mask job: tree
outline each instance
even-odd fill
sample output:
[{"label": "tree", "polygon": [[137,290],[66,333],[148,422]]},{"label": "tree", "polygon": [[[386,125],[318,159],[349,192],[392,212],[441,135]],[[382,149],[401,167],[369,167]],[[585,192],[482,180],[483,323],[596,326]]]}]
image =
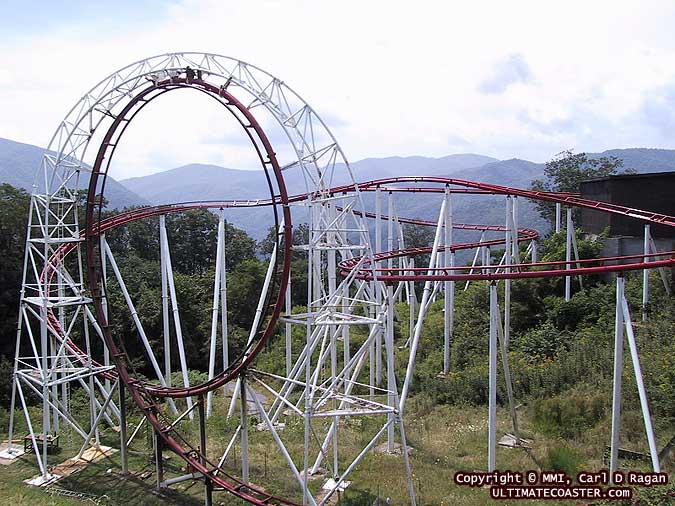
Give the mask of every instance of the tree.
[{"label": "tree", "polygon": [[[420,248],[429,247],[433,245],[435,234],[435,227],[430,227],[407,223],[403,223],[403,235],[405,247],[406,249],[415,248]],[[424,254],[415,256],[415,265],[418,267],[428,266],[430,256],[429,252]]]},{"label": "tree", "polygon": [[[268,232],[265,238],[258,242],[258,250],[263,257],[268,259],[271,255],[277,240],[277,228],[273,225],[268,228]],[[292,231],[293,245],[295,246],[308,244],[309,240],[309,226],[306,222],[301,224],[294,226]],[[298,255],[294,251],[294,258]]]},{"label": "tree", "polygon": [[[205,272],[215,263],[217,242],[218,217],[208,210],[198,209],[167,215],[167,229],[171,250],[173,266],[176,271],[188,274],[196,274]],[[255,250],[256,242],[242,230],[226,222],[225,227],[225,252],[228,271],[232,270],[241,262],[245,260],[255,258]]]},{"label": "tree", "polygon": [[0,336],[2,344],[0,348],[0,355],[10,354],[14,344],[14,335],[16,331],[22,272],[22,265],[30,200],[30,196],[23,190],[7,184],[0,184],[0,191],[0,243]]},{"label": "tree", "polygon": [[[307,274],[308,266],[306,250],[293,249],[291,256],[292,261],[291,268],[293,281],[291,284],[291,298],[294,305],[301,305],[306,303],[307,299]],[[270,226],[266,237],[258,243],[258,251],[265,260],[269,259],[276,243],[276,239],[277,231],[275,226]],[[309,226],[306,222],[298,225],[294,225],[292,234],[294,246],[307,245],[309,242]]]},{"label": "tree", "polygon": [[[589,158],[586,153],[575,153],[571,150],[565,150],[546,163],[544,171],[545,179],[532,180],[531,189],[537,191],[573,193],[579,193],[581,182],[588,179],[597,178],[617,174],[623,166],[623,161],[615,156],[594,158]],[[555,204],[549,202],[537,201],[536,206],[539,213],[544,218],[553,226],[555,225]],[[634,169],[627,169],[622,173],[632,173]]]}]

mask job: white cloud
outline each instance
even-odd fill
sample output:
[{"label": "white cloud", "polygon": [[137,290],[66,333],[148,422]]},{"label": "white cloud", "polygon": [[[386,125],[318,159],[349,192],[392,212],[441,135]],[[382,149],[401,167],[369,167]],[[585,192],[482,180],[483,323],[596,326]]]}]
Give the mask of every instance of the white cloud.
[{"label": "white cloud", "polygon": [[[175,50],[207,50],[246,60],[273,73],[296,89],[330,124],[351,161],[369,156],[410,155],[440,156],[461,150],[505,158],[515,156],[541,161],[566,148],[591,150],[640,145],[674,147],[671,141],[653,124],[670,124],[671,117],[654,118],[664,91],[675,84],[675,40],[671,35],[675,20],[674,5],[668,2],[587,2],[578,0],[558,3],[535,1],[505,2],[415,2],[213,1],[185,0],[158,13],[157,20],[140,24],[113,10],[102,28],[72,20],[46,32],[37,27],[12,40],[0,36],[3,64],[0,80],[0,136],[44,146],[62,117],[87,89],[115,69],[143,57]],[[128,132],[115,164],[118,178],[150,172],[192,162],[216,163],[231,166],[254,166],[246,144],[236,141],[236,131],[212,104],[197,104],[186,98],[149,114]],[[486,82],[498,93],[484,94]],[[213,139],[227,140],[221,147]]]},{"label": "white cloud", "polygon": [[495,68],[493,74],[479,85],[479,91],[489,94],[495,93],[499,94],[504,92],[507,88],[514,84],[521,83],[528,83],[532,78],[531,71],[522,54],[518,53],[509,55],[507,59],[499,63]]}]

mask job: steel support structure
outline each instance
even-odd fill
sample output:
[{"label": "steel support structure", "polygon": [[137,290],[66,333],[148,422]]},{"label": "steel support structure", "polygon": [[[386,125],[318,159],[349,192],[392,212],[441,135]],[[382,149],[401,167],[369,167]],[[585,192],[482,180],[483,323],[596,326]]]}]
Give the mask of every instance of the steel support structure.
[{"label": "steel support structure", "polygon": [[624,358],[624,337],[628,341],[632,365],[637,387],[653,471],[660,472],[659,456],[645,386],[630,312],[624,289],[626,281],[620,272],[616,279],[616,302],[613,385],[610,460],[609,464],[611,474],[618,469],[618,460],[620,440],[622,385]]},{"label": "steel support structure", "polygon": [[[141,426],[127,439],[127,394],[142,410],[153,433],[158,488],[189,479],[204,481],[206,505],[212,504],[214,491],[224,491],[255,505],[295,505],[294,500],[274,496],[255,483],[249,467],[254,432],[249,431],[253,407],[284,458],[304,505],[326,504],[378,442],[386,437],[386,451],[397,454],[396,430],[410,504],[417,504],[403,420],[427,313],[435,298],[444,297],[443,373],[451,371],[455,282],[487,281],[490,302],[488,419],[488,470],[496,470],[497,356],[500,343],[513,429],[519,438],[508,357],[512,281],[525,278],[564,277],[566,300],[571,297],[571,277],[597,273],[667,268],[675,264],[675,252],[658,252],[648,229],[650,223],[675,226],[673,217],[586,200],[576,195],[532,191],[442,177],[400,177],[357,183],[339,144],[313,109],[279,79],[247,63],[218,55],[199,53],[172,53],[139,61],[112,74],[86,93],[57,129],[39,170],[39,182],[31,199],[17,334],[8,455],[13,453],[14,405],[21,404],[43,483],[49,480],[46,444],[39,445],[39,435],[54,434],[68,425],[85,440],[80,453],[90,444],[98,445],[98,424],[119,425],[123,473],[128,471],[127,448]],[[146,104],[170,91],[189,87],[209,96],[230,112],[252,144],[267,178],[271,198],[252,201],[197,202],[140,208],[101,220],[102,196],[112,157],[128,125]],[[206,383],[190,384],[183,325],[172,264],[167,215],[192,209],[219,209]],[[272,211],[277,234],[245,350],[233,354],[228,338],[226,232],[225,209],[263,206]],[[105,236],[106,230],[159,216],[162,336],[160,349],[153,348],[121,268]],[[644,254],[587,261],[579,259],[572,217],[573,206],[632,216],[646,222]],[[624,335],[628,340],[654,471],[660,467],[633,327],[620,276],[617,281],[614,384],[611,465],[617,467]],[[555,232],[561,232],[562,206],[567,210],[565,261],[541,262],[537,260],[536,231],[518,227],[518,198],[546,201],[556,206]],[[235,383],[229,411],[233,416],[239,400],[239,425],[217,463],[207,456],[207,418],[214,413],[216,394]],[[502,195],[506,202],[504,226],[459,224],[454,219],[455,193]],[[110,290],[118,290],[154,376],[149,382],[136,377],[123,343],[110,329],[119,308],[110,308]],[[307,256],[307,300],[292,300],[290,263],[293,217],[304,214],[309,217],[307,243],[293,245],[293,252]],[[394,195],[402,192],[439,196],[438,219],[434,222],[396,216]],[[351,456],[342,453],[339,422],[346,417],[370,417],[379,421],[364,447]],[[284,374],[257,369],[254,360],[273,336],[276,322],[283,322]],[[303,417],[303,450],[301,459],[292,458],[279,427],[288,416]],[[89,394],[89,431],[84,431],[68,403],[69,384]],[[403,224],[436,227],[432,246],[418,248],[405,247]],[[193,470],[183,477],[163,479],[162,451],[174,451]],[[395,368],[396,339],[408,338],[409,356],[402,384],[398,386]],[[308,479],[323,466],[336,485],[321,495],[313,495]],[[406,336],[395,335],[396,303],[405,295],[410,314]],[[288,140],[287,147],[272,147],[258,118],[270,119]],[[78,223],[78,185],[89,178],[85,228]],[[295,171],[305,183],[305,193],[288,195],[283,176]],[[31,420],[25,392],[35,392],[43,406],[41,421]],[[223,466],[236,447],[241,455],[241,476],[230,475]],[[477,241],[458,244],[452,231],[471,230],[481,235]],[[180,430],[183,423],[198,423],[198,441],[191,442]],[[475,251],[471,266],[455,265],[455,252]],[[172,349],[178,353],[181,385],[172,385]],[[293,350],[293,334],[304,329],[304,345]],[[504,314],[500,312],[498,282],[504,281]],[[350,340],[351,328],[361,327],[362,343]],[[363,194],[374,193],[374,212],[368,211]],[[428,265],[416,267],[415,257],[429,253]],[[491,252],[504,246],[504,256],[493,264]],[[267,406],[258,398],[257,388],[272,396]],[[648,304],[648,278],[644,277],[643,310]],[[424,282],[421,300],[417,299],[415,283]],[[521,261],[520,243],[530,244]],[[333,187],[336,178],[348,183]],[[85,251],[88,287],[84,277]]]}]

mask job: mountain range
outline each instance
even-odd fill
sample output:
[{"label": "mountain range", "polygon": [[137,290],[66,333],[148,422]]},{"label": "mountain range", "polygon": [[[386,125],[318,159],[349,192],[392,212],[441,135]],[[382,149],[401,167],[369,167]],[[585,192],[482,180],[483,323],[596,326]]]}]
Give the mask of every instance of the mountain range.
[{"label": "mountain range", "polygon": [[[40,190],[44,190],[44,181],[37,175],[37,171],[47,150],[36,146],[0,138],[0,183],[8,183],[16,187],[23,188],[29,192],[33,191],[34,184]],[[107,178],[105,194],[111,208],[121,208],[138,205],[149,205],[150,201],[125,187],[112,178]],[[88,174],[83,173],[77,185],[81,188],[87,188],[89,179]]]},{"label": "mountain range", "polygon": [[[190,164],[150,175],[120,180],[108,179],[105,193],[110,208],[200,200],[268,198],[269,194],[263,171],[241,170],[205,164]],[[477,154],[454,154],[439,158],[418,156],[402,157],[368,158],[350,164],[355,178],[359,181],[401,176],[437,175],[524,188],[529,187],[532,180],[543,176],[544,164],[518,159],[501,160]],[[35,179],[34,175],[46,150],[35,146],[0,138],[0,182],[8,183],[31,191]],[[624,168],[632,168],[639,172],[659,172],[675,170],[675,150],[642,148],[608,150],[588,156],[616,156],[624,161]],[[454,200],[454,221],[469,223],[503,223],[503,203],[498,203],[497,197],[463,196]],[[271,222],[270,209],[237,209],[228,211],[228,220],[257,239],[263,238]],[[438,196],[421,198],[415,194],[399,194],[396,198],[397,215],[436,220]],[[533,205],[526,200],[520,204],[520,226],[533,227],[545,233],[547,225],[534,210]],[[305,186],[301,174],[284,173],[289,194],[305,192]],[[348,172],[337,166],[332,186],[350,182]],[[373,195],[365,195],[366,206],[371,207]],[[293,216],[296,223],[304,221],[303,216]],[[86,188],[87,180],[85,175],[79,185]]]}]

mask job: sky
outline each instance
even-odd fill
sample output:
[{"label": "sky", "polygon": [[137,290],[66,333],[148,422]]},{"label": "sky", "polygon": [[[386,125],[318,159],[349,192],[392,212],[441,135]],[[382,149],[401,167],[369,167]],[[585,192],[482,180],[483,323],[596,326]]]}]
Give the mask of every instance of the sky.
[{"label": "sky", "polygon": [[[325,119],[349,159],[413,155],[439,157],[455,153],[478,153],[502,159],[517,157],[542,163],[564,149],[592,152],[629,147],[675,148],[675,1],[538,1],[366,1],[178,0],[56,1],[4,0],[0,4],[0,137],[45,147],[64,115],[93,85],[117,69],[142,58],[173,51],[205,51],[234,57],[261,67],[290,85]],[[150,105],[129,131],[116,155],[115,178],[124,179],[199,161],[234,168],[254,168],[254,160],[220,109],[202,97],[179,93]]]}]

